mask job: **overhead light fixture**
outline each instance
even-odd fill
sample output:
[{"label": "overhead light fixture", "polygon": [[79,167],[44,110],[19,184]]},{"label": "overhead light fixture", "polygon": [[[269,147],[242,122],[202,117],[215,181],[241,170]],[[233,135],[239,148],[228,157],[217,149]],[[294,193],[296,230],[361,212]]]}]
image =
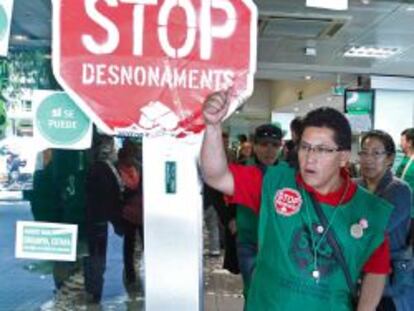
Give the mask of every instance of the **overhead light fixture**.
[{"label": "overhead light fixture", "polygon": [[372,58],[382,58],[382,59],[391,57],[400,52],[400,49],[395,47],[384,47],[364,46],[354,46],[350,48],[344,53],[344,57],[349,57]]},{"label": "overhead light fixture", "polygon": [[340,10],[347,10],[348,8],[348,0],[337,0],[333,1],[319,0],[306,0],[306,6],[309,7],[319,8],[323,9]]},{"label": "overhead light fixture", "polygon": [[312,76],[311,75],[307,75],[303,78],[305,78],[305,80],[311,80],[312,78]]},{"label": "overhead light fixture", "polygon": [[315,56],[317,55],[317,51],[315,47],[306,47],[305,50],[305,55],[308,56]]},{"label": "overhead light fixture", "polygon": [[18,41],[27,41],[29,38],[27,36],[23,35],[16,35],[12,36],[12,39]]}]

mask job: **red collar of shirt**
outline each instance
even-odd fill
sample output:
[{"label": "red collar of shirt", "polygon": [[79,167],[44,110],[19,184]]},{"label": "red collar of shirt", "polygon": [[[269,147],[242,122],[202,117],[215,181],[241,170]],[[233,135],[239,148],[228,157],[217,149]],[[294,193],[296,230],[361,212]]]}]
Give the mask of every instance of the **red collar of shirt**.
[{"label": "red collar of shirt", "polygon": [[[326,194],[322,194],[318,192],[312,187],[306,184],[299,172],[296,176],[296,180],[299,186],[304,188],[308,192],[313,194],[315,199],[319,202],[325,204],[336,206],[336,205],[346,203],[352,198],[356,191],[357,187],[350,177],[348,173],[345,169],[341,169],[341,175],[343,179],[342,184],[338,190]],[[344,195],[344,191],[348,192]],[[342,199],[342,202],[339,201]]]}]

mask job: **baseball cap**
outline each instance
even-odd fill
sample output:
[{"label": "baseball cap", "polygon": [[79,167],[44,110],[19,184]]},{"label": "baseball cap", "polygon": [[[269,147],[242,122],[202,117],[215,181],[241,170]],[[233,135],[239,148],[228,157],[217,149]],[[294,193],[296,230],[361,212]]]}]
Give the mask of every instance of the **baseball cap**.
[{"label": "baseball cap", "polygon": [[282,130],[278,127],[272,124],[264,124],[256,128],[254,138],[255,142],[261,142],[265,141],[280,142],[282,139],[283,135]]}]

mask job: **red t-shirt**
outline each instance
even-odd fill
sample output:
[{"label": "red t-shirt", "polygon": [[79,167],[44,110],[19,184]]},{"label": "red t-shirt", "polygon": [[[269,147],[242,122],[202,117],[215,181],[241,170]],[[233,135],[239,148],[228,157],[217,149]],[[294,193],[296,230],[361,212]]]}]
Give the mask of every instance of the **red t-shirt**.
[{"label": "red t-shirt", "polygon": [[[263,182],[263,173],[256,166],[244,166],[230,163],[229,168],[233,175],[234,183],[234,194],[229,199],[230,203],[241,204],[252,209],[255,213],[259,213],[260,209],[262,184]],[[323,195],[317,192],[304,182],[299,173],[297,176],[297,182],[305,188],[309,192],[313,192],[315,199],[322,203],[336,205],[341,198],[346,186],[348,190],[341,203],[345,203],[352,198],[357,188],[356,184],[350,179],[347,173],[344,171],[340,173],[346,181],[337,191]],[[367,273],[382,274],[387,274],[391,273],[389,240],[386,236],[383,242],[373,253],[364,266],[363,271]]]}]

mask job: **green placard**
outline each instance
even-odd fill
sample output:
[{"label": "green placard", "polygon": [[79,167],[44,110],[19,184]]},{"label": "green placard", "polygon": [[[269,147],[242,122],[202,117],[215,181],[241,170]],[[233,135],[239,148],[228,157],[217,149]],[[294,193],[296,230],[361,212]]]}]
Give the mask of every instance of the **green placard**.
[{"label": "green placard", "polygon": [[7,32],[8,24],[9,26],[8,18],[7,14],[3,5],[0,4],[0,40],[3,40],[4,37]]},{"label": "green placard", "polygon": [[87,117],[70,98],[66,93],[56,93],[46,97],[40,104],[36,112],[36,117],[35,121],[40,132],[43,137],[52,143],[62,145],[69,145],[77,143],[85,136],[88,131],[90,125],[90,121]]},{"label": "green placard", "polygon": [[78,226],[73,224],[66,224],[31,221],[17,221],[16,226],[16,243],[15,254],[16,258],[21,258],[45,260],[68,261],[76,261],[77,251]]},{"label": "green placard", "polygon": [[63,234],[61,229],[50,228],[44,227],[46,228],[32,227],[28,226],[23,228],[23,251],[27,253],[41,253],[50,254],[69,255],[72,251],[72,233],[63,232]]}]

